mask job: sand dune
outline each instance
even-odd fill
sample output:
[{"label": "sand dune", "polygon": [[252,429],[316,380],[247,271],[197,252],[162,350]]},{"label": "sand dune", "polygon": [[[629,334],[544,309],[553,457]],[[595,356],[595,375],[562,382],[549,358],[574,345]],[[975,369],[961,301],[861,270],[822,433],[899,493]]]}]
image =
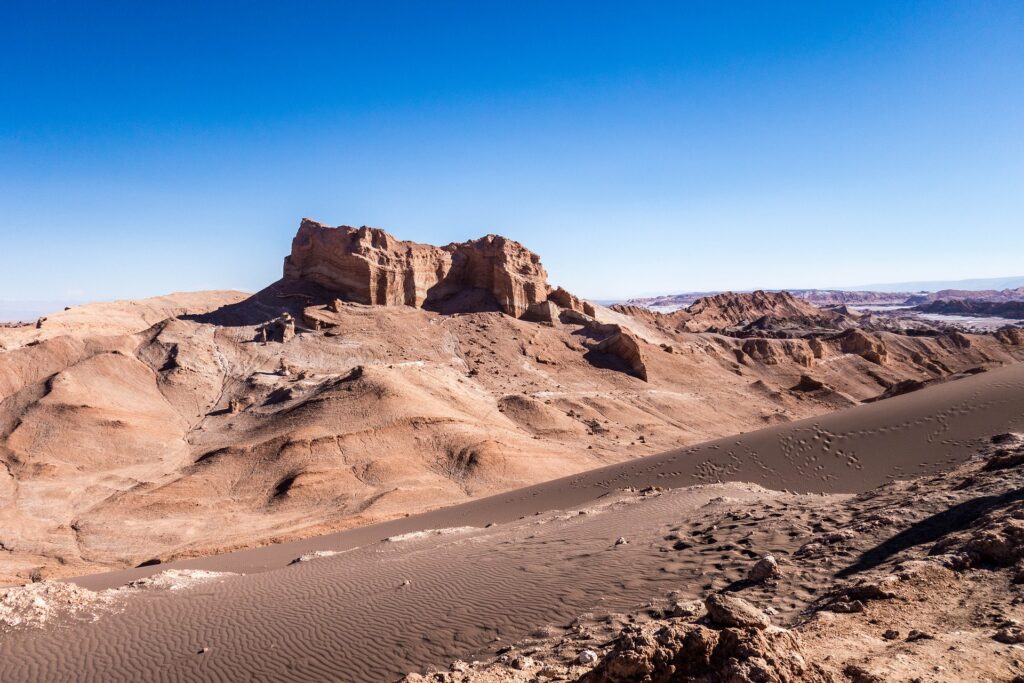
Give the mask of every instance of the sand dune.
[{"label": "sand dune", "polygon": [[[92,591],[117,586],[169,568],[225,571],[244,575],[174,593],[146,591],[92,622],[76,612],[55,628],[14,630],[0,641],[0,679],[16,681],[58,677],[73,671],[79,680],[237,680],[391,680],[408,672],[490,652],[551,626],[556,631],[584,613],[623,611],[675,589],[696,598],[741,576],[738,568],[765,551],[791,554],[831,518],[845,492],[860,492],[891,480],[941,470],[969,458],[992,432],[1024,431],[1024,367],[1013,365],[869,405],[636,460],[445,509],[335,534],[220,556],[82,578],[76,583]],[[810,572],[797,581],[789,599],[774,604],[784,621],[814,599],[821,576]],[[741,514],[734,526],[707,530],[729,510]],[[469,526],[458,533],[407,534]],[[804,496],[770,490],[783,489],[831,494]],[[320,551],[324,555],[293,564],[295,558]],[[397,544],[383,541],[402,534],[407,539]]]}]

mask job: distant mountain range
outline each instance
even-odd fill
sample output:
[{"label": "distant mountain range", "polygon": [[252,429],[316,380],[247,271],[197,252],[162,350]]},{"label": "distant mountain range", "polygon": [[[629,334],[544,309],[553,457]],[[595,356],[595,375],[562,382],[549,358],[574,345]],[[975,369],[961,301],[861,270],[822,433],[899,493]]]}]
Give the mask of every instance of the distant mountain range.
[{"label": "distant mountain range", "polygon": [[1024,276],[1011,276],[1013,277],[979,278],[949,281],[949,280],[924,281],[874,284],[854,287],[837,287],[832,289],[843,291],[909,292],[935,292],[943,290],[1000,290],[1024,287]]},{"label": "distant mountain range", "polygon": [[[862,288],[767,290],[772,291],[788,291],[796,297],[820,306],[839,305],[864,306],[894,305],[917,306],[937,301],[960,300],[970,300],[978,302],[1011,302],[1024,301],[1024,277],[965,280],[897,283],[884,285],[868,285]],[[625,303],[659,309],[671,309],[689,306],[700,299],[716,295],[722,292],[685,292],[674,294],[630,299]]]}]

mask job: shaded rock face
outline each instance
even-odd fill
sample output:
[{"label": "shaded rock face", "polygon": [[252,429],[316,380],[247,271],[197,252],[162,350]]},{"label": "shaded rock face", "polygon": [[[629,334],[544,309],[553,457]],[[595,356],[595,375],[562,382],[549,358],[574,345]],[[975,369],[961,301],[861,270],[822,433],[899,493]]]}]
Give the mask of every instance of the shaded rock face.
[{"label": "shaded rock face", "polygon": [[1010,318],[1024,318],[1024,301],[1020,300],[1008,301],[989,301],[978,299],[968,298],[966,299],[939,300],[917,306],[915,310],[927,313],[934,313],[960,315],[994,316]]},{"label": "shaded rock face", "polygon": [[500,236],[490,235],[476,240],[440,247],[399,240],[378,228],[329,227],[305,218],[293,240],[291,253],[284,261],[284,278],[312,282],[352,302],[373,305],[403,305],[440,310],[447,308],[477,310],[490,307],[517,318],[522,317],[531,305],[546,300],[548,294],[547,275],[538,256],[518,243]]},{"label": "shaded rock face", "polygon": [[615,324],[617,330],[596,345],[595,350],[599,352],[610,353],[623,360],[635,376],[644,381],[648,381],[648,376],[646,362],[638,340],[632,334]]}]

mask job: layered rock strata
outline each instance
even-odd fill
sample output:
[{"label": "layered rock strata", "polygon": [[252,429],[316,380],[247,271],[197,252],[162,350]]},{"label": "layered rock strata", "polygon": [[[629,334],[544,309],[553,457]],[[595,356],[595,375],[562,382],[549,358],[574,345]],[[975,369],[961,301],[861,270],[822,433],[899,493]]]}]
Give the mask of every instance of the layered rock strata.
[{"label": "layered rock strata", "polygon": [[402,305],[439,310],[450,304],[456,308],[479,309],[492,306],[513,317],[521,318],[533,304],[545,301],[548,295],[547,275],[538,256],[517,242],[495,235],[441,247],[400,240],[378,228],[330,227],[304,218],[284,264],[284,278],[313,282],[349,301],[372,305]]}]

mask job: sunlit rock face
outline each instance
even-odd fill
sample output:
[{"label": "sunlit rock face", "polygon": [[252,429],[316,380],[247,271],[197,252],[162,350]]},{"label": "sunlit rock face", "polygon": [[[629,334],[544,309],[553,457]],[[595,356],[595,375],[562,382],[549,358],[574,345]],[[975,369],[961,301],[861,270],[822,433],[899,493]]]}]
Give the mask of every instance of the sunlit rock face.
[{"label": "sunlit rock face", "polygon": [[310,281],[336,293],[348,301],[371,305],[404,305],[437,310],[475,310],[495,308],[517,318],[521,318],[531,305],[546,300],[548,292],[547,275],[538,256],[517,242],[495,235],[441,247],[399,240],[379,228],[330,227],[305,218],[293,240],[291,253],[284,261],[284,278]]}]

